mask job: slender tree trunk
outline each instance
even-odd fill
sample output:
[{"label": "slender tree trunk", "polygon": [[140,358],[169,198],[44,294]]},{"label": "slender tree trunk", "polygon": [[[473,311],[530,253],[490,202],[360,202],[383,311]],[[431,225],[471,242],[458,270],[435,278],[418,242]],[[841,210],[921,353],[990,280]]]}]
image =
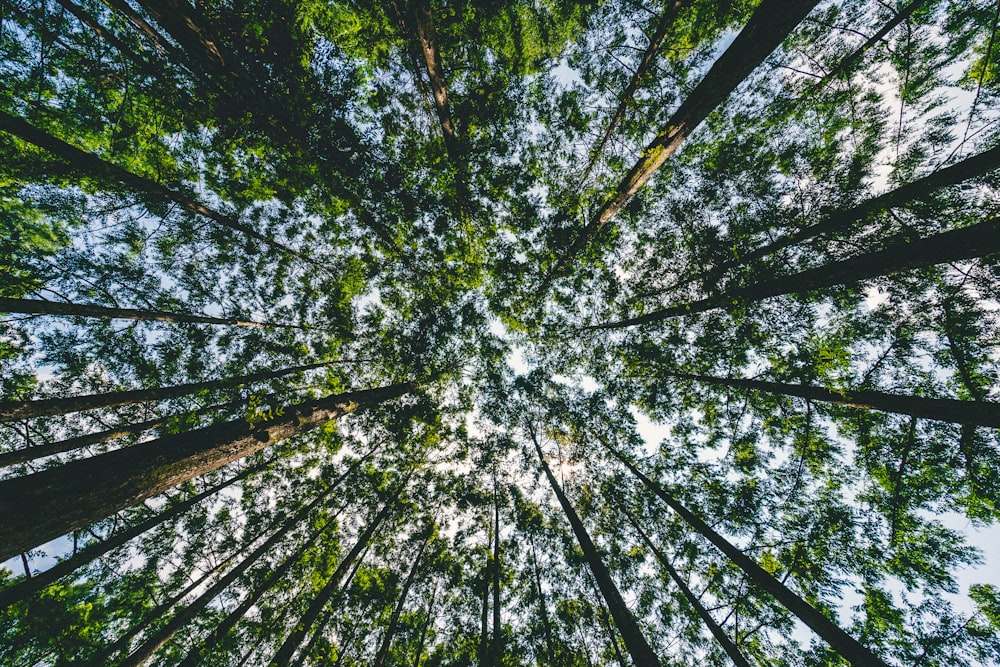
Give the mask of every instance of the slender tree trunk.
[{"label": "slender tree trunk", "polygon": [[751,667],[739,648],[726,634],[693,593],[667,558],[653,543],[634,518],[629,510],[625,508],[625,516],[657,559],[668,573],[670,577],[688,602],[694,609],[698,616],[721,646],[736,667]]},{"label": "slender tree trunk", "polygon": [[[273,547],[287,537],[290,532],[307,520],[310,513],[333,492],[336,486],[330,486],[298,511],[288,517],[274,533],[236,566],[211,586],[195,600],[177,613],[122,662],[119,667],[137,667],[144,664],[184,626],[206,607],[213,600],[255,564]],[[303,552],[325,530],[325,526],[309,534]],[[277,570],[286,570],[291,567],[288,559]]]},{"label": "slender tree trunk", "polygon": [[127,58],[141,70],[145,73],[150,73],[148,64],[141,60],[133,50],[119,40],[111,31],[106,28],[91,14],[77,4],[69,0],[57,0],[58,4],[76,17],[80,22],[88,27],[99,38],[117,50],[123,57]]},{"label": "slender tree trunk", "polygon": [[287,667],[306,635],[338,588],[339,582],[361,552],[366,548],[379,527],[395,508],[405,483],[394,492],[392,499],[387,502],[382,509],[369,523],[350,552],[338,565],[333,575],[309,606],[292,631],[282,644],[269,665],[273,666]]},{"label": "slender tree trunk", "polygon": [[[295,554],[286,559],[278,568],[274,570],[221,622],[216,626],[208,636],[199,642],[198,646],[191,650],[178,667],[195,667],[201,664],[204,658],[235,626],[264,595],[275,586],[302,557],[318,536],[330,526],[343,509],[339,509],[326,523],[323,528],[306,541]],[[376,451],[377,447],[372,449],[354,463],[332,483],[330,489],[336,489]]]},{"label": "slender tree trunk", "polygon": [[551,633],[551,626],[547,610],[546,600],[541,583],[540,569],[538,564],[537,555],[533,538],[529,536],[531,548],[531,552],[534,574],[534,579],[538,596],[540,613],[546,645],[545,665],[552,664],[554,652]]},{"label": "slender tree trunk", "polygon": [[43,399],[28,401],[0,401],[0,422],[47,416],[56,416],[87,410],[111,408],[136,403],[165,400],[179,397],[206,390],[212,391],[280,378],[295,373],[331,366],[341,362],[321,362],[223,379],[206,381],[168,387],[161,387],[57,398]]},{"label": "slender tree trunk", "polygon": [[412,11],[417,35],[424,58],[437,114],[449,158],[456,167],[462,164],[461,152],[458,143],[448,100],[447,87],[439,51],[437,47],[435,30],[432,12],[428,0],[412,0]]},{"label": "slender tree trunk", "polygon": [[166,311],[107,307],[98,305],[65,303],[45,300],[5,298],[0,297],[0,313],[20,313],[88,317],[108,319],[118,319],[183,323],[201,323],[232,326],[299,329],[305,329],[302,325],[241,320],[237,318],[223,318],[177,313]]},{"label": "slender tree trunk", "polygon": [[490,663],[498,667],[502,664],[502,656],[504,650],[501,617],[501,597],[500,584],[501,574],[500,549],[500,514],[498,485],[495,469],[494,471],[494,533],[491,576],[492,584],[492,638],[490,650],[491,656]]},{"label": "slender tree trunk", "polygon": [[488,538],[486,563],[484,569],[484,576],[482,592],[480,639],[478,653],[479,663],[480,667],[489,667],[488,654],[489,645],[488,636],[490,579],[492,575],[491,558],[490,550],[494,537],[491,533],[492,524],[487,525],[487,534]]},{"label": "slender tree trunk", "polygon": [[431,538],[431,532],[427,538],[423,540],[415,557],[391,616],[373,663],[374,667],[383,667],[393,640],[400,616],[413,583],[424,551]]},{"label": "slender tree trunk", "polygon": [[699,518],[690,512],[662,487],[645,475],[633,464],[609,444],[602,443],[608,451],[620,461],[652,492],[663,501],[699,533],[718,548],[740,568],[754,584],[770,594],[823,639],[854,667],[889,667],[882,660],[763,569]]},{"label": "slender tree trunk", "polygon": [[22,119],[0,111],[0,131],[4,131],[51,153],[76,173],[108,183],[115,182],[155,200],[174,203],[189,211],[203,216],[222,226],[238,232],[280,251],[305,261],[326,271],[327,267],[322,263],[246,226],[234,218],[210,209],[180,191],[132,173],[91,153],[86,152],[34,127]]},{"label": "slender tree trunk", "polygon": [[345,414],[395,398],[413,390],[413,384],[405,383],[379,388],[334,395],[290,406],[273,419],[255,423],[240,419],[162,438],[138,445],[70,463],[31,475],[0,481],[0,560],[76,529],[84,527],[121,509],[134,505],[186,481],[261,450],[278,441],[309,431]]},{"label": "slender tree trunk", "polygon": [[582,550],[615,622],[636,667],[659,667],[661,663],[651,648],[613,581],[609,572],[601,560],[596,548],[575,510],[559,486],[544,458],[542,451],[536,437],[532,431],[531,436],[543,470],[558,500],[572,527]]},{"label": "slender tree trunk", "polygon": [[834,262],[793,274],[768,280],[697,301],[670,307],[625,320],[590,326],[594,330],[622,328],[662,321],[669,318],[750,303],[779,295],[802,293],[838,285],[849,284],[902,271],[986,256],[1000,252],[1000,218],[994,218],[984,222],[919,239],[894,243],[881,250]]},{"label": "slender tree trunk", "polygon": [[67,575],[161,524],[184,513],[196,504],[271,464],[272,460],[247,468],[235,476],[187,499],[173,504],[162,512],[129,528],[112,535],[103,541],[92,544],[46,570],[37,574],[30,580],[24,580],[12,586],[0,590],[0,610],[50,585],[62,577]]},{"label": "slender tree trunk", "polygon": [[428,628],[433,624],[434,617],[433,615],[435,599],[436,600],[437,584],[433,588],[426,612],[426,620],[421,629],[414,660],[413,667],[420,667],[421,660],[424,650]]},{"label": "slender tree trunk", "polygon": [[727,50],[718,58],[704,78],[684,101],[642,153],[641,157],[554,266],[547,278],[546,283],[562,272],[636,192],[643,187],[653,174],[680,146],[683,142],[733,91],[757,67],[772,53],[818,2],[818,0],[763,0],[746,25]]},{"label": "slender tree trunk", "polygon": [[642,79],[651,67],[664,38],[667,32],[673,24],[680,10],[691,4],[692,0],[668,0],[667,6],[662,14],[650,39],[639,65],[619,99],[618,105],[604,133],[590,152],[590,159],[583,175],[580,180],[581,185],[586,181],[615,130],[624,117],[626,110],[633,100],[634,95]]},{"label": "slender tree trunk", "polygon": [[736,378],[728,378],[682,373],[667,372],[666,375],[680,379],[750,391],[759,391],[803,398],[810,400],[834,403],[851,407],[909,415],[914,417],[963,424],[972,424],[1000,429],[1000,404],[991,402],[968,401],[900,395],[868,390],[832,390],[816,386]]}]

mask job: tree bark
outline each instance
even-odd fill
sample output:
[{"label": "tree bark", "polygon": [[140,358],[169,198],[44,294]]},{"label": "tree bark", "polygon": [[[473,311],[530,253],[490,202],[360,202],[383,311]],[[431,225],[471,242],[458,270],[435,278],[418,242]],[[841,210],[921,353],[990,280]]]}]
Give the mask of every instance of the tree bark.
[{"label": "tree bark", "polygon": [[245,469],[235,476],[187,499],[173,504],[162,512],[118,533],[112,535],[103,541],[92,544],[46,570],[37,574],[29,580],[24,580],[14,585],[0,590],[0,609],[3,609],[50,585],[62,577],[67,575],[161,524],[182,514],[204,499],[211,496],[271,464],[272,460]]},{"label": "tree bark", "polygon": [[134,505],[186,481],[261,450],[278,441],[307,432],[356,409],[370,407],[410,392],[415,388],[410,382],[378,388],[334,395],[290,406],[272,419],[257,423],[239,419],[164,438],[70,463],[31,475],[0,481],[0,560],[106,517],[121,509]]},{"label": "tree bark", "polygon": [[678,108],[653,140],[645,149],[641,157],[557,262],[547,277],[546,282],[558,276],[638,190],[642,188],[655,172],[680,146],[683,142],[735,89],[757,67],[772,53],[818,2],[818,0],[763,0],[746,25],[727,50],[718,58],[704,78]]},{"label": "tree bark", "polygon": [[426,615],[427,619],[421,629],[414,660],[413,667],[420,667],[421,660],[425,644],[428,627],[433,623],[434,618],[433,613],[437,590],[437,584],[433,589],[427,606]]},{"label": "tree bark", "polygon": [[207,390],[211,391],[279,378],[291,374],[333,365],[339,362],[334,361],[303,365],[272,371],[264,371],[243,376],[181,385],[57,398],[43,399],[31,401],[0,401],[0,422],[39,417],[63,415],[81,411],[116,407],[124,405],[149,401],[160,401],[187,395],[200,391]]},{"label": "tree bark", "polygon": [[663,501],[699,533],[729,557],[748,577],[757,586],[770,594],[823,639],[854,667],[889,667],[886,663],[776,579],[715,531],[707,524],[689,511],[664,489],[645,475],[633,464],[607,443],[602,443],[608,451],[626,466],[646,487]]},{"label": "tree bark", "polygon": [[615,622],[636,667],[660,667],[660,661],[649,645],[602,561],[595,546],[581,521],[557,482],[545,460],[539,444],[533,433],[530,434],[544,473],[572,527],[582,550]]},{"label": "tree bark", "polygon": [[412,12],[418,39],[426,65],[426,70],[430,83],[436,111],[443,135],[449,159],[458,167],[462,164],[461,150],[458,143],[448,100],[447,87],[439,51],[437,47],[433,17],[428,0],[413,0]]},{"label": "tree bark", "polygon": [[22,119],[0,111],[0,130],[8,133],[51,153],[75,172],[87,178],[95,178],[106,183],[115,182],[157,201],[174,203],[191,212],[208,218],[219,225],[231,229],[289,255],[296,257],[326,271],[327,267],[318,261],[250,228],[232,217],[213,210],[179,191],[128,171],[97,156],[75,147],[31,125]]},{"label": "tree bark", "polygon": [[501,603],[500,580],[501,571],[500,558],[500,514],[497,476],[494,469],[494,533],[492,560],[492,572],[491,576],[492,584],[492,632],[490,650],[490,664],[498,667],[502,664],[503,642],[501,615]]},{"label": "tree bark", "polygon": [[333,575],[313,600],[295,627],[282,644],[270,663],[271,667],[287,667],[304,639],[307,632],[316,620],[337,589],[340,581],[353,562],[368,545],[380,525],[395,508],[405,483],[394,491],[394,497],[385,504],[382,509],[369,523],[350,552],[338,565]]},{"label": "tree bark", "polygon": [[642,539],[650,549],[656,558],[667,571],[671,579],[680,590],[684,597],[695,610],[698,616],[722,647],[736,667],[751,667],[751,666],[735,643],[727,636],[725,632],[714,620],[697,597],[693,593],[663,553],[653,543],[632,515],[630,511],[626,508],[624,513],[626,518],[636,530]]},{"label": "tree bark", "polygon": [[631,102],[636,91],[642,79],[651,67],[664,38],[667,32],[673,24],[680,10],[691,4],[692,0],[668,0],[668,5],[662,14],[650,39],[639,65],[619,99],[619,103],[611,120],[602,136],[590,152],[590,159],[583,175],[580,179],[581,185],[586,181],[615,130],[624,117],[626,109]]},{"label": "tree bark", "polygon": [[666,372],[668,376],[686,380],[750,391],[759,391],[803,398],[814,401],[828,402],[858,408],[909,415],[914,417],[961,424],[970,424],[1000,428],[1000,404],[986,401],[969,401],[901,395],[869,390],[833,390],[816,386],[737,378],[725,378],[694,374]]},{"label": "tree bark", "polygon": [[76,304],[34,299],[5,298],[0,296],[0,313],[17,313],[72,316],[113,319],[183,323],[201,323],[218,325],[252,327],[299,329],[305,329],[302,325],[241,320],[237,318],[223,318],[170,312],[168,311],[109,307],[87,304]]},{"label": "tree bark", "polygon": [[554,653],[551,632],[551,627],[544,594],[541,583],[540,569],[538,564],[537,555],[533,538],[529,536],[531,547],[531,552],[534,574],[534,578],[539,601],[539,608],[546,645],[546,649],[545,664],[552,664]]},{"label": "tree bark", "polygon": [[669,318],[750,303],[779,295],[800,293],[864,280],[908,270],[991,255],[1000,252],[1000,217],[988,221],[914,240],[894,243],[881,250],[834,262],[786,276],[775,278],[696,301],[667,308],[624,320],[587,327],[596,330],[622,328],[661,321]]}]

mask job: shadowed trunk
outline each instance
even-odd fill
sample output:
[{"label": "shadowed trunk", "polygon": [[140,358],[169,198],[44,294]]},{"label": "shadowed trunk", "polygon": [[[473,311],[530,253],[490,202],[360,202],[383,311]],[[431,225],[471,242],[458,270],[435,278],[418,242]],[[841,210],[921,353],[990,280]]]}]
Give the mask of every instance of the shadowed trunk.
[{"label": "shadowed trunk", "polygon": [[343,362],[333,361],[298,366],[272,371],[265,371],[244,376],[166,387],[124,391],[28,401],[0,401],[0,422],[38,417],[63,415],[87,410],[118,407],[124,405],[149,401],[157,401],[180,397],[205,390],[211,391],[279,378],[291,374],[334,365]]},{"label": "shadowed trunk", "polygon": [[679,515],[700,534],[723,552],[741,569],[754,584],[770,594],[829,644],[835,650],[851,664],[856,667],[887,667],[889,666],[852,637],[755,563],[703,521],[689,511],[664,489],[645,475],[633,464],[607,443],[602,443],[608,451],[627,467],[644,485]]},{"label": "shadowed trunk", "polygon": [[689,303],[674,306],[629,319],[586,327],[594,330],[622,328],[661,321],[673,317],[703,312],[714,309],[743,305],[775,296],[801,293],[834,286],[854,283],[864,280],[908,270],[991,255],[1000,252],[1000,217],[988,221],[914,240],[897,242],[881,250],[834,262],[797,273],[768,280]]},{"label": "shadowed trunk", "polygon": [[240,419],[162,438],[138,445],[70,463],[30,475],[0,482],[0,560],[92,523],[191,479],[261,450],[278,441],[307,432],[345,414],[398,397],[413,390],[413,384],[404,383],[379,388],[333,395],[287,407],[272,419],[255,423]]},{"label": "shadowed trunk", "polygon": [[544,458],[542,451],[534,433],[530,433],[543,470],[571,526],[608,607],[621,636],[636,667],[660,667],[660,661],[652,650],[612,579],[608,570],[601,560],[596,548],[585,528],[571,504],[559,486]]},{"label": "shadowed trunk", "polygon": [[639,191],[657,170],[680,146],[687,137],[752,73],[781,43],[818,3],[818,0],[763,0],[746,25],[729,47],[716,61],[706,75],[659,131],[656,138],[644,149],[641,157],[556,263],[545,281],[550,281],[562,272],[635,193]]},{"label": "shadowed trunk", "polygon": [[424,551],[431,538],[431,532],[427,538],[422,541],[400,593],[399,597],[393,611],[373,663],[374,667],[384,667],[385,662],[395,634],[399,619],[413,583]]}]

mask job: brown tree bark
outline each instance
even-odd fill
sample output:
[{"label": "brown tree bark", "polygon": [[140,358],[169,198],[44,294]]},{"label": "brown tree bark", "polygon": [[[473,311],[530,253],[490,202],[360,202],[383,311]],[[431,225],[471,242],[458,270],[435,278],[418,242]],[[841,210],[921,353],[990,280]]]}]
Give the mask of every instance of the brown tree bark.
[{"label": "brown tree bark", "polygon": [[818,2],[818,0],[763,0],[746,25],[727,50],[718,58],[704,78],[681,104],[655,138],[644,150],[641,157],[556,263],[546,278],[546,284],[563,272],[568,265],[639,189],[643,187],[653,174],[680,146],[683,142],[735,89],[757,67],[772,53]]},{"label": "brown tree bark", "polygon": [[593,542],[571,504],[563,492],[545,461],[542,451],[535,435],[531,433],[532,440],[545,475],[570,523],[585,557],[611,613],[619,632],[636,667],[660,667],[661,663],[649,645],[602,561]]},{"label": "brown tree bark", "polygon": [[914,240],[894,243],[881,250],[834,262],[786,276],[775,278],[696,301],[667,308],[624,320],[587,327],[596,330],[622,328],[661,321],[673,317],[704,312],[710,310],[741,305],[785,294],[794,294],[851,283],[908,270],[991,255],[1000,252],[1000,217],[988,221]]},{"label": "brown tree bark", "polygon": [[392,498],[385,504],[379,513],[372,518],[352,549],[338,565],[334,573],[311,603],[269,664],[273,667],[287,667],[309,630],[338,588],[341,579],[357,557],[368,545],[379,527],[395,508],[405,483],[395,490]]},{"label": "brown tree bark", "polygon": [[0,313],[17,313],[87,317],[107,319],[118,319],[183,323],[201,323],[217,325],[271,328],[305,329],[302,325],[241,320],[237,318],[224,318],[178,313],[168,311],[110,307],[87,304],[78,304],[44,300],[0,297]]},{"label": "brown tree bark", "polygon": [[816,386],[737,378],[727,378],[667,371],[667,376],[703,383],[751,391],[759,391],[803,398],[810,400],[834,403],[851,407],[908,415],[914,417],[961,424],[972,424],[1000,429],[1000,404],[992,402],[920,397],[865,390],[833,390]]},{"label": "brown tree bark", "polygon": [[854,667],[889,667],[882,660],[763,569],[699,518],[690,512],[662,487],[645,475],[633,464],[615,449],[606,443],[602,443],[609,452],[626,466],[646,487],[663,501],[699,533],[729,557],[747,576],[757,586],[770,594],[822,638]]},{"label": "brown tree bark", "polygon": [[29,580],[24,580],[12,586],[0,590],[0,610],[52,584],[62,577],[67,575],[161,524],[183,514],[196,504],[254,473],[260,471],[274,461],[269,461],[249,467],[233,477],[187,499],[172,504],[162,512],[110,536],[103,541],[92,544],[46,570],[37,574]]},{"label": "brown tree bark", "polygon": [[46,416],[54,416],[87,410],[108,408],[148,401],[158,401],[187,395],[204,390],[216,390],[279,378],[291,374],[333,365],[340,362],[320,362],[271,371],[264,371],[243,376],[167,387],[162,387],[59,398],[43,399],[31,401],[0,401],[0,422]]},{"label": "brown tree bark", "polygon": [[667,571],[671,579],[679,589],[684,597],[695,610],[698,616],[721,646],[736,667],[751,667],[751,666],[735,643],[727,636],[725,632],[714,620],[663,553],[649,538],[632,515],[630,511],[626,508],[624,513],[626,518],[635,529],[656,558]]},{"label": "brown tree bark", "polygon": [[186,481],[261,450],[278,441],[304,433],[355,410],[373,406],[411,392],[415,388],[410,382],[378,388],[333,395],[287,407],[272,419],[256,423],[240,419],[162,438],[131,447],[76,461],[31,475],[0,481],[0,560],[87,525],[158,494]]},{"label": "brown tree bark", "polygon": [[435,108],[442,131],[449,159],[457,167],[462,164],[462,157],[449,106],[446,81],[439,51],[437,47],[436,34],[431,8],[428,0],[412,0],[412,10],[417,36],[425,62],[427,75],[430,82]]}]

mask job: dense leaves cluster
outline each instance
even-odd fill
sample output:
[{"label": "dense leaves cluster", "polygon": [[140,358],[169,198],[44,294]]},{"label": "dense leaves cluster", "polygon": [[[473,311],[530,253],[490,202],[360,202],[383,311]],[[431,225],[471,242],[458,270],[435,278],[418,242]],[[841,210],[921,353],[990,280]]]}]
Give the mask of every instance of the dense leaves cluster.
[{"label": "dense leaves cluster", "polygon": [[1000,131],[1000,4],[989,0],[685,0],[604,2],[384,0],[5,0],[0,3],[0,333],[0,659],[4,665],[558,665],[1000,665],[1000,586],[983,575],[993,558],[966,542],[969,527],[995,537],[1000,513]]}]

